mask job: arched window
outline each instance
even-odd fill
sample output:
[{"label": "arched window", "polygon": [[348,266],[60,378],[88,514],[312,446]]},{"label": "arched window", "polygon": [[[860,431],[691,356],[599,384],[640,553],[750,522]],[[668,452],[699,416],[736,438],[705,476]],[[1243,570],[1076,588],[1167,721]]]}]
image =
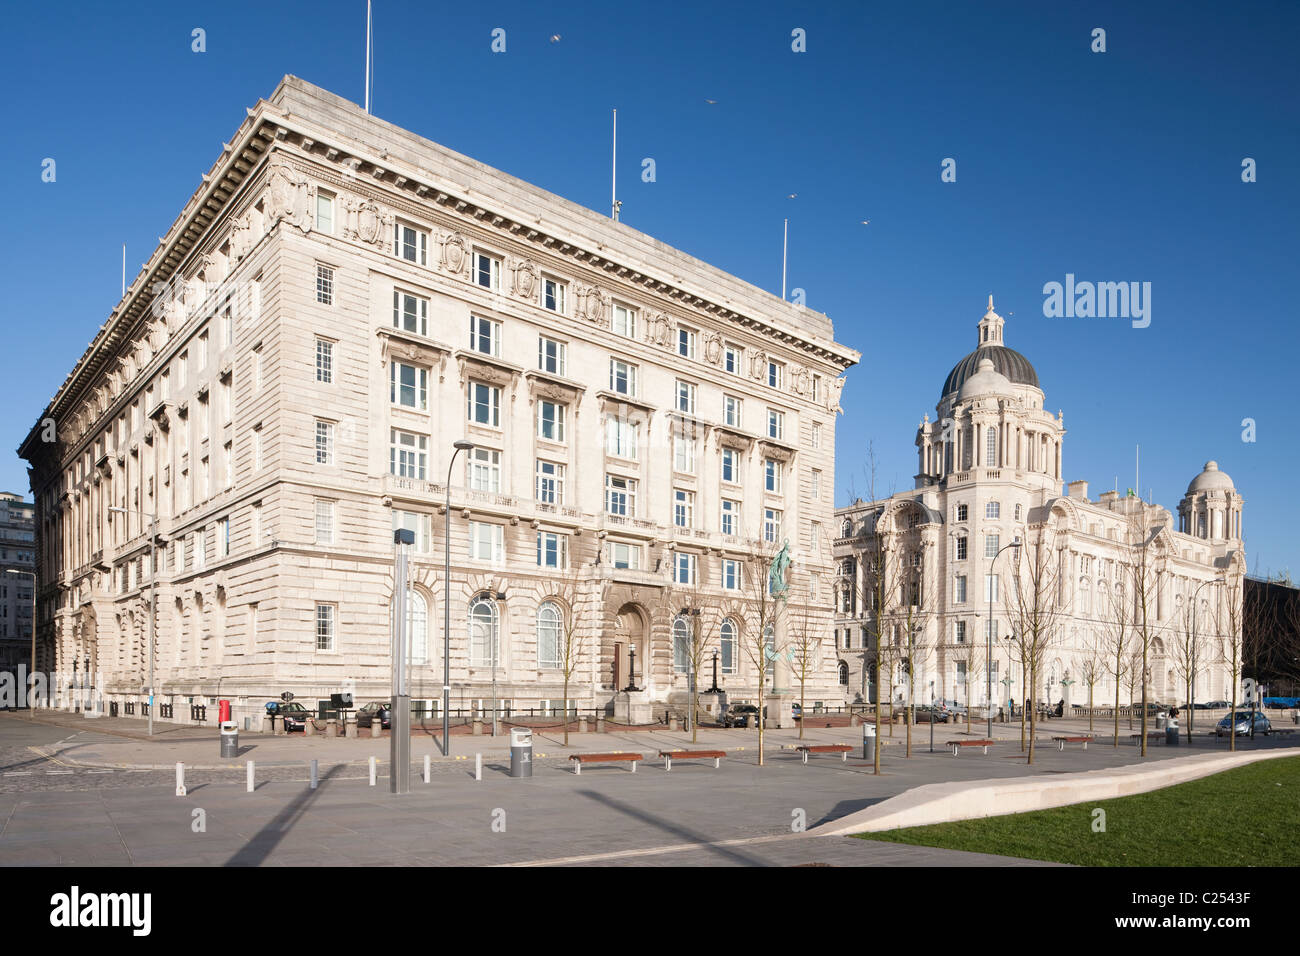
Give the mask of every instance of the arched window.
[{"label": "arched window", "polygon": [[849,668],[847,662],[840,661],[838,665],[838,681],[840,685],[847,686],[849,678]]},{"label": "arched window", "polygon": [[561,658],[562,616],[560,609],[554,602],[547,601],[540,605],[537,614],[538,668],[560,668],[562,664]]},{"label": "arched window", "polygon": [[845,518],[841,526],[841,536],[846,538],[852,536],[852,523],[851,519]]},{"label": "arched window", "polygon": [[412,588],[407,591],[407,639],[410,659],[413,665],[423,665],[428,663],[428,615],[426,601],[420,593]]},{"label": "arched window", "polygon": [[673,622],[673,656],[674,672],[683,674],[688,673],[690,662],[689,654],[690,642],[689,625],[684,617],[679,616]]},{"label": "arched window", "polygon": [[477,597],[471,602],[468,617],[471,666],[491,667],[498,663],[499,649],[499,620],[497,607],[494,602],[485,597]]},{"label": "arched window", "polygon": [[736,655],[737,627],[733,619],[727,618],[722,623],[720,631],[720,666],[723,674],[734,674],[736,670]]},{"label": "arched window", "polygon": [[1088,615],[1091,611],[1091,594],[1088,580],[1085,578],[1080,580],[1080,612]]}]

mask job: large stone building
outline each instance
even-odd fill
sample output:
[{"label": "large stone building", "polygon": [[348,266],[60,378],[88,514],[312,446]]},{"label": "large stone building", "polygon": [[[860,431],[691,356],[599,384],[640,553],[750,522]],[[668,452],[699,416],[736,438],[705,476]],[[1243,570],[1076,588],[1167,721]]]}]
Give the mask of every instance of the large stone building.
[{"label": "large stone building", "polygon": [[[1090,499],[1086,480],[1063,484],[1063,416],[1046,411],[1044,392],[1028,359],[1003,344],[1003,319],[994,312],[992,298],[978,326],[977,347],[954,366],[942,385],[934,422],[926,414],[916,433],[918,469],[913,490],[836,510],[837,607],[835,637],[846,699],[874,701],[875,609],[880,603],[878,580],[890,590],[879,631],[893,644],[881,658],[885,699],[906,698],[908,654],[899,651],[901,628],[917,629],[910,693],[918,704],[933,698],[980,706],[992,700],[1025,699],[1024,655],[1012,632],[1051,608],[1050,644],[1042,658],[1035,700],[1087,703],[1090,669],[1096,703],[1114,702],[1117,681],[1125,704],[1132,689],[1126,673],[1142,642],[1129,645],[1118,681],[1104,654],[1141,615],[1133,609],[1139,592],[1147,593],[1148,699],[1185,701],[1188,672],[1195,671],[1197,699],[1230,699],[1223,638],[1232,622],[1225,602],[1236,599],[1238,624],[1245,563],[1241,538],[1242,497],[1213,460],[1191,482],[1175,516],[1168,510],[1114,490]],[[1039,541],[1051,561],[1032,557]],[[990,635],[994,651],[987,671],[985,659]],[[1025,557],[1009,544],[1020,539]],[[1021,591],[1032,575],[1039,585]]]},{"label": "large stone building", "polygon": [[21,495],[0,492],[0,671],[17,675],[20,663],[28,671],[31,666],[31,650],[35,544],[33,503],[24,501]]},{"label": "large stone building", "polygon": [[[834,341],[830,319],[777,298],[627,227],[391,125],[315,86],[289,76],[249,114],[25,440],[40,533],[40,630],[53,645],[59,666],[101,673],[109,702],[137,704],[146,690],[150,591],[157,586],[156,690],[182,717],[188,703],[234,698],[237,713],[253,713],[286,689],[309,701],[351,685],[362,700],[388,696],[395,527],[413,530],[413,698],[435,717],[442,684],[444,498],[450,469],[452,708],[485,707],[494,690],[504,709],[553,708],[563,696],[561,658],[571,614],[582,642],[569,697],[578,707],[606,707],[618,689],[635,682],[645,703],[665,701],[684,690],[680,608],[699,607],[704,637],[721,655],[720,682],[736,699],[757,693],[756,671],[741,650],[753,604],[742,565],[789,542],[796,564],[789,614],[804,612],[830,637],[835,423],[843,372],[859,356]],[[812,671],[817,695],[838,695],[830,639]],[[159,556],[151,567],[150,527],[156,514]],[[791,683],[783,657],[775,685]],[[453,442],[475,445],[453,461]]]}]

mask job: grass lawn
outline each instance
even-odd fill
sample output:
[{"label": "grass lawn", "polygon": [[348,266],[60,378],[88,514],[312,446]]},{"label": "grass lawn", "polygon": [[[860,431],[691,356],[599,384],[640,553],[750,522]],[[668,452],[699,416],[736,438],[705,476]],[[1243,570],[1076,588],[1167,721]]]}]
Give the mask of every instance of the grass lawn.
[{"label": "grass lawn", "polygon": [[[929,846],[1089,866],[1292,866],[1296,863],[1295,835],[1300,825],[1300,757],[1269,759],[1186,783],[1139,795],[1025,813],[857,835],[864,839]],[[1105,809],[1105,832],[1093,832],[1093,810]]]}]

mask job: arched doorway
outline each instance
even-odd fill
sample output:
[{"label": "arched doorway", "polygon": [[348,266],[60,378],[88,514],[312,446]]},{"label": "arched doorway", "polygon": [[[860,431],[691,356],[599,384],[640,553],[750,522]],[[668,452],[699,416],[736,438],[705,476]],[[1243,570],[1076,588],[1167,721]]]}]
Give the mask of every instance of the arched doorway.
[{"label": "arched doorway", "polygon": [[[629,603],[622,606],[617,613],[612,631],[606,632],[602,649],[602,681],[608,690],[618,691],[628,686],[630,680],[634,678],[637,687],[646,687],[646,642],[647,624],[644,610],[637,604]],[[631,669],[633,665],[631,654],[635,650],[635,675]]]}]

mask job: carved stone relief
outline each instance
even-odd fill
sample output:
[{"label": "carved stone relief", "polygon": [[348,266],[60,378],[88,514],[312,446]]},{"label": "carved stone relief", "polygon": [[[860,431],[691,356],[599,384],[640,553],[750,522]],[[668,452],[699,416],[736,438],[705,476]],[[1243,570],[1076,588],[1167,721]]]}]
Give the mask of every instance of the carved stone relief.
[{"label": "carved stone relief", "polygon": [[513,274],[513,293],[524,300],[531,300],[534,296],[539,278],[539,271],[536,265],[530,260],[517,260],[512,264]]},{"label": "carved stone relief", "polygon": [[270,168],[264,205],[268,220],[268,229],[282,219],[299,228],[305,233],[310,232],[312,224],[308,200],[308,186],[306,178],[287,163],[279,162]]},{"label": "carved stone relief", "polygon": [[756,350],[752,355],[750,361],[750,373],[752,378],[759,380],[763,380],[766,374],[768,360],[767,353],[762,350]]},{"label": "carved stone relief", "polygon": [[723,349],[723,341],[721,335],[716,332],[711,332],[706,335],[704,345],[704,358],[707,363],[717,366],[721,365]]},{"label": "carved stone relief", "polygon": [[673,323],[670,317],[661,312],[649,318],[646,324],[646,334],[648,342],[665,347],[671,347],[673,343]]},{"label": "carved stone relief", "polygon": [[344,228],[344,237],[364,244],[382,247],[386,242],[394,222],[394,216],[372,201],[357,196],[348,196],[345,200],[346,218]]}]

